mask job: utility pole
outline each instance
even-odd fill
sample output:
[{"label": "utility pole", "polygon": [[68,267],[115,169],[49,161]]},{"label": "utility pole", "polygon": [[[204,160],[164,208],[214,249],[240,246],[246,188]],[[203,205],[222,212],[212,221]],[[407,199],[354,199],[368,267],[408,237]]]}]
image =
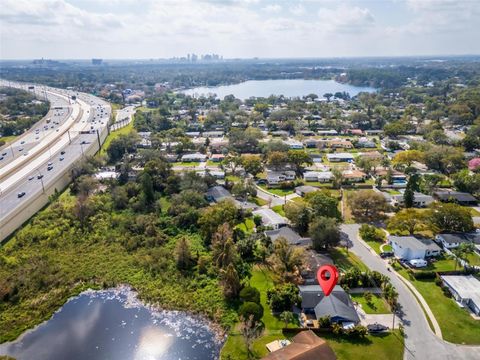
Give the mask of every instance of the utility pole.
[{"label": "utility pole", "polygon": [[44,185],[43,180],[43,176],[37,168],[37,172],[39,173],[40,177],[41,184],[42,188],[42,192],[45,193]]}]

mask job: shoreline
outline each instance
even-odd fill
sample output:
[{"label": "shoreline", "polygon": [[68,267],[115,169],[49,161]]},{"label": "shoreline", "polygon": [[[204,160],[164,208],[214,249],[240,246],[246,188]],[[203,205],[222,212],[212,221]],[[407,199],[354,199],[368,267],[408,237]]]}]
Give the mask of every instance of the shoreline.
[{"label": "shoreline", "polygon": [[[201,326],[206,328],[212,333],[215,344],[218,348],[220,353],[227,339],[228,333],[221,325],[209,319],[207,316],[186,310],[181,310],[167,309],[155,304],[147,303],[140,299],[140,295],[137,290],[128,284],[122,284],[114,287],[102,289],[97,289],[89,288],[80,292],[76,295],[70,296],[49,318],[44,320],[40,323],[31,328],[25,330],[15,339],[0,343],[0,351],[8,345],[14,344],[20,342],[29,334],[36,331],[41,327],[45,325],[57,314],[61,312],[66,304],[77,299],[81,296],[89,296],[92,298],[115,299],[119,300],[126,309],[143,307],[150,312],[151,316],[165,317],[167,315],[173,315],[176,317],[182,315],[191,319],[196,322]],[[1,352],[0,356],[4,356]]]}]

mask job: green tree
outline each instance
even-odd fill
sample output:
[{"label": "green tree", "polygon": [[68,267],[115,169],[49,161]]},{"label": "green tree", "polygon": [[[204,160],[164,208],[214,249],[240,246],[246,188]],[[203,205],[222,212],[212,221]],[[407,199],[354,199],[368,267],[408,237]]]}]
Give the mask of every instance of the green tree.
[{"label": "green tree", "polygon": [[327,217],[320,216],[315,218],[309,225],[309,234],[311,238],[314,249],[318,251],[327,249],[331,247],[336,246],[340,243],[340,233],[338,225],[336,219]]},{"label": "green tree", "polygon": [[451,203],[434,203],[430,208],[427,214],[429,221],[437,232],[469,232],[475,229],[471,213],[469,208],[465,208],[459,205]]},{"label": "green tree", "polygon": [[234,202],[229,200],[226,200],[210,206],[202,210],[200,217],[198,221],[198,225],[203,236],[207,244],[209,244],[213,235],[217,230],[220,225],[227,223],[232,229],[238,220],[238,212]]},{"label": "green tree", "polygon": [[429,229],[429,223],[424,211],[419,210],[410,208],[408,208],[400,211],[388,220],[387,225],[387,229],[392,233],[401,234],[406,232],[410,235]]},{"label": "green tree", "polygon": [[153,184],[151,176],[147,173],[143,173],[141,181],[142,191],[146,205],[149,206],[155,201],[155,193],[153,188]]},{"label": "green tree", "polygon": [[312,165],[313,164],[313,160],[312,159],[307,152],[303,151],[295,150],[289,150],[287,154],[287,161],[291,164],[295,166],[295,168],[297,175],[301,175],[302,170],[304,164],[308,165]]},{"label": "green tree", "polygon": [[244,302],[251,302],[255,303],[260,304],[260,293],[257,288],[250,286],[245,286],[240,292],[240,299]]},{"label": "green tree", "polygon": [[241,317],[245,318],[249,318],[251,315],[255,321],[260,321],[263,316],[263,308],[260,304],[253,302],[248,302],[248,301],[243,303],[240,307],[238,312]]},{"label": "green tree", "polygon": [[311,213],[307,206],[304,202],[287,202],[284,206],[284,211],[285,215],[290,221],[294,228],[298,230],[301,234],[305,234],[308,230],[308,225],[310,221]]},{"label": "green tree", "polygon": [[468,256],[472,254],[475,250],[475,245],[472,243],[462,243],[456,248],[452,250],[452,251],[455,256],[455,271],[457,267],[458,266],[456,265],[460,263],[460,259],[461,260],[468,262]]},{"label": "green tree", "polygon": [[280,318],[285,324],[285,328],[288,328],[288,324],[292,323],[295,319],[293,312],[289,311],[284,311],[280,314]]},{"label": "green tree", "polygon": [[263,165],[261,160],[259,156],[253,155],[247,155],[242,157],[242,165],[245,171],[250,174],[256,178],[257,174],[261,173],[263,170]]},{"label": "green tree", "polygon": [[338,208],[339,203],[338,199],[325,193],[326,192],[318,191],[307,195],[306,199],[312,210],[313,216],[319,216],[330,217],[334,218],[339,219],[341,218],[341,214]]},{"label": "green tree", "polygon": [[190,245],[186,237],[181,237],[176,244],[175,253],[177,268],[181,270],[186,270],[190,269],[193,264],[193,260],[190,248]]},{"label": "green tree", "polygon": [[369,190],[362,190],[354,193],[349,196],[348,200],[352,214],[359,219],[367,222],[377,220],[383,217],[383,213],[388,209],[387,203],[385,198],[382,194]]},{"label": "green tree", "polygon": [[275,240],[272,254],[269,259],[269,261],[274,271],[276,277],[279,282],[283,282],[292,280],[296,278],[299,271],[303,268],[304,260],[304,250],[300,248],[291,246],[285,238],[280,237]]},{"label": "green tree", "polygon": [[233,264],[229,264],[225,270],[221,270],[220,274],[221,280],[221,284],[223,287],[224,296],[229,299],[232,299],[237,297],[239,293],[241,286],[240,281],[237,270]]}]

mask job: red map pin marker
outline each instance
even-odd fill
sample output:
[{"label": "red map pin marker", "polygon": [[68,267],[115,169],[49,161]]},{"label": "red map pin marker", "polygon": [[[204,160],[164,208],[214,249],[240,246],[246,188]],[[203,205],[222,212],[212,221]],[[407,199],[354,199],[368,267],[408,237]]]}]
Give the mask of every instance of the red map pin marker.
[{"label": "red map pin marker", "polygon": [[325,295],[325,296],[329,296],[334,288],[338,281],[339,275],[337,268],[333,265],[323,265],[318,269],[317,274],[317,279]]}]

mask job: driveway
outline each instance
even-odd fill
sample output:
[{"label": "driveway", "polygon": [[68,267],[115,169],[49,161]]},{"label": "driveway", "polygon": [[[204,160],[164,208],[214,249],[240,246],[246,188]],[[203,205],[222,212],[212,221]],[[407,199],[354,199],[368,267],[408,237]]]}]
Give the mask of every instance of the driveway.
[{"label": "driveway", "polygon": [[285,204],[285,200],[284,197],[281,197],[277,195],[267,192],[257,185],[256,186],[257,192],[257,196],[261,199],[270,202],[271,200],[270,207],[272,207]]},{"label": "driveway", "polygon": [[431,330],[422,309],[416,299],[407,287],[398,277],[396,273],[388,271],[386,262],[360,242],[357,236],[359,227],[359,224],[342,224],[341,230],[348,235],[352,243],[351,251],[355,253],[370,269],[377,271],[389,277],[392,283],[396,288],[399,295],[399,303],[401,307],[400,319],[401,317],[405,330],[405,350],[404,359],[420,359],[424,360],[431,359],[440,359],[451,360],[455,359],[470,360],[476,360],[480,359],[480,346],[469,346],[457,345],[449,343],[436,336]]}]

